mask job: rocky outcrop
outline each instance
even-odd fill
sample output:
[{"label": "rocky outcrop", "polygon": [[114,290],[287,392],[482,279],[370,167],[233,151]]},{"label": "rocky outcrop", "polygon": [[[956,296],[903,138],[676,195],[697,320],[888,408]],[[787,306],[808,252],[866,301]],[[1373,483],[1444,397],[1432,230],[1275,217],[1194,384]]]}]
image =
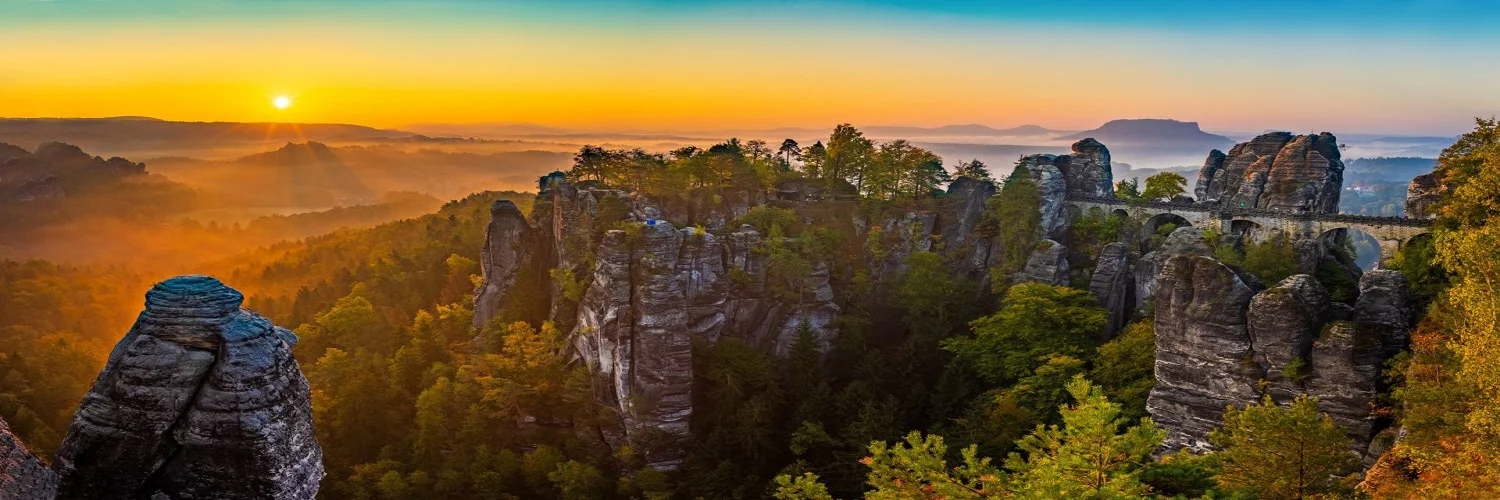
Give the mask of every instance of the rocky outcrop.
[{"label": "rocky outcrop", "polygon": [[532,276],[531,283],[538,284],[538,260],[541,256],[540,241],[534,230],[516,205],[508,200],[496,200],[491,208],[491,220],[487,227],[484,246],[481,252],[481,269],[484,281],[475,294],[473,325],[479,329],[504,309],[516,307],[514,293],[536,293],[532,291],[517,291],[516,283],[526,275]]},{"label": "rocky outcrop", "polygon": [[1165,445],[1170,449],[1187,448],[1204,451],[1210,447],[1207,438],[1210,431],[1219,426],[1226,406],[1241,406],[1258,401],[1257,381],[1260,374],[1254,360],[1253,347],[1248,325],[1247,310],[1256,290],[1233,269],[1207,256],[1178,255],[1167,259],[1157,279],[1155,301],[1156,360],[1155,365],[1156,384],[1148,397],[1147,410],[1160,426],[1169,432]]},{"label": "rocky outcrop", "polygon": [[58,498],[253,498],[314,499],[323,475],[322,454],[313,431],[308,385],[290,351],[296,335],[241,307],[243,295],[212,278],[186,275],[159,283],[147,293],[146,309],[109,356],[108,363],[83,400],[57,456],[55,467],[61,477]]},{"label": "rocky outcrop", "polygon": [[1053,155],[1032,155],[1022,158],[1020,165],[1028,169],[1039,193],[1040,231],[1043,237],[1061,239],[1064,235],[1067,222],[1065,207],[1067,192],[1067,181],[1061,169],[1056,166],[1057,157]]},{"label": "rocky outcrop", "polygon": [[993,240],[976,233],[985,215],[987,201],[997,192],[996,184],[986,181],[980,181],[967,177],[957,177],[948,187],[947,194],[953,205],[950,209],[951,217],[939,217],[943,245],[946,251],[957,256],[955,262],[958,273],[971,279],[988,280],[988,265],[993,247]]},{"label": "rocky outcrop", "polygon": [[834,295],[829,279],[829,269],[824,263],[817,263],[804,281],[804,291],[802,301],[795,305],[781,323],[773,350],[777,356],[786,358],[800,331],[805,328],[811,333],[818,343],[820,351],[826,353],[830,351],[837,332],[835,323],[841,310],[834,300]]},{"label": "rocky outcrop", "polygon": [[1326,289],[1309,275],[1301,274],[1287,278],[1275,286],[1256,295],[1250,304],[1247,316],[1254,351],[1253,358],[1267,384],[1267,391],[1279,401],[1288,401],[1303,391],[1301,384],[1308,368],[1306,364],[1316,338],[1329,313],[1330,297]]},{"label": "rocky outcrop", "polygon": [[1122,242],[1115,242],[1104,246],[1101,250],[1089,284],[1089,292],[1108,312],[1108,322],[1101,336],[1101,340],[1108,340],[1122,330],[1136,306],[1134,295],[1134,277],[1129,264],[1129,246]]},{"label": "rocky outcrop", "polygon": [[1441,175],[1437,172],[1432,172],[1427,174],[1420,175],[1413,178],[1408,187],[1405,205],[1405,216],[1409,218],[1431,218],[1435,216],[1435,205],[1449,189],[1442,181]]},{"label": "rocky outcrop", "polygon": [[1165,238],[1161,246],[1141,257],[1134,268],[1135,308],[1140,309],[1146,300],[1156,296],[1157,278],[1167,260],[1174,256],[1181,255],[1206,256],[1212,255],[1213,251],[1208,245],[1201,229],[1190,227],[1179,227]]},{"label": "rocky outcrop", "polygon": [[1263,395],[1285,405],[1301,393],[1319,398],[1319,409],[1334,418],[1354,441],[1353,452],[1367,454],[1383,422],[1372,410],[1382,384],[1381,371],[1386,360],[1405,347],[1410,315],[1405,278],[1395,271],[1373,271],[1360,280],[1360,295],[1354,307],[1332,301],[1329,290],[1308,274],[1294,275],[1246,300],[1245,292],[1258,288],[1251,277],[1207,257],[1176,257],[1171,258],[1159,277],[1157,296],[1157,383],[1147,409],[1169,434],[1168,447],[1206,449],[1208,432],[1220,421],[1225,405],[1240,406],[1257,403]]},{"label": "rocky outcrop", "polygon": [[1063,172],[1066,179],[1068,193],[1087,196],[1112,198],[1114,186],[1110,153],[1107,147],[1093,138],[1085,138],[1072,144],[1072,154],[1061,156],[1056,164]]},{"label": "rocky outcrop", "polygon": [[1029,170],[1039,190],[1041,200],[1040,209],[1042,216],[1041,227],[1043,238],[1061,239],[1067,222],[1064,206],[1067,196],[1113,197],[1113,183],[1110,153],[1104,145],[1091,138],[1086,138],[1073,144],[1071,155],[1034,154],[1023,157],[1018,164]]},{"label": "rocky outcrop", "polygon": [[1355,329],[1372,337],[1381,339],[1383,357],[1388,358],[1395,355],[1407,347],[1413,315],[1409,282],[1407,278],[1398,271],[1377,269],[1365,273],[1359,280],[1359,295],[1355,303],[1352,316]]},{"label": "rocky outcrop", "polygon": [[1058,242],[1051,240],[1042,240],[1031,253],[1026,264],[1013,280],[1017,282],[1035,282],[1058,286],[1065,286],[1069,284],[1069,276],[1070,266],[1067,256],[1067,248]]},{"label": "rocky outcrop", "polygon": [[18,500],[50,500],[56,496],[57,476],[47,465],[29,452],[21,441],[12,433],[4,420],[0,420],[0,498]]},{"label": "rocky outcrop", "polygon": [[1308,366],[1310,373],[1306,382],[1306,393],[1319,398],[1319,409],[1341,425],[1355,442],[1355,452],[1364,453],[1374,433],[1374,417],[1371,413],[1371,407],[1377,395],[1381,372],[1385,359],[1382,355],[1382,340],[1376,331],[1358,329],[1350,321],[1335,321],[1326,325],[1314,342]]},{"label": "rocky outcrop", "polygon": [[[607,384],[600,393],[602,402],[614,410],[622,422],[628,444],[639,444],[648,436],[677,439],[686,438],[691,410],[692,358],[686,281],[679,279],[679,258],[685,236],[665,221],[649,225],[641,223],[638,235],[621,230],[608,230],[596,252],[595,272],[578,309],[578,324],[573,334],[574,344],[586,364]],[[641,450],[651,466],[671,470],[681,463],[681,448],[669,447]],[[691,262],[681,266],[691,274]]]},{"label": "rocky outcrop", "polygon": [[1344,167],[1340,157],[1337,139],[1330,133],[1297,136],[1286,132],[1274,132],[1259,136],[1248,142],[1237,144],[1226,154],[1216,150],[1211,152],[1200,170],[1195,192],[1197,201],[1222,204],[1227,206],[1304,213],[1337,213]]}]

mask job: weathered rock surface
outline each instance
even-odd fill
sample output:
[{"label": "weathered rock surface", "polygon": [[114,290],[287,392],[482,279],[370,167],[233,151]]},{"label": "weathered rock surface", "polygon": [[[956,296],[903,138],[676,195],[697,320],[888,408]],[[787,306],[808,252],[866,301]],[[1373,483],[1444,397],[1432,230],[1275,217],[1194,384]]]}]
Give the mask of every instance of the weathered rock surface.
[{"label": "weathered rock surface", "polygon": [[[511,293],[536,293],[532,291],[517,291],[515,284],[526,274],[536,275],[540,256],[539,241],[534,230],[516,205],[508,200],[497,200],[491,207],[491,221],[487,226],[485,242],[481,254],[481,268],[484,282],[475,295],[473,324],[477,328],[483,327],[488,321],[513,302]],[[532,283],[541,283],[534,279]]]},{"label": "weathered rock surface", "polygon": [[1108,322],[1101,336],[1102,341],[1113,338],[1125,325],[1136,306],[1134,277],[1129,264],[1129,246],[1122,242],[1115,242],[1104,246],[1101,250],[1089,286],[1090,293],[1108,312]]},{"label": "weathered rock surface", "polygon": [[1168,431],[1166,446],[1171,449],[1186,448],[1205,450],[1209,448],[1206,436],[1219,425],[1227,405],[1241,406],[1258,400],[1257,382],[1260,373],[1254,361],[1246,311],[1256,291],[1233,269],[1207,256],[1177,255],[1166,261],[1157,279],[1155,328],[1156,340],[1155,386],[1148,397],[1147,410],[1162,428]]},{"label": "weathered rock surface", "polygon": [[158,283],[147,295],[146,308],[134,326],[112,351],[106,366],[82,402],[54,464],[60,476],[59,499],[140,498],[164,495],[168,498],[255,498],[314,499],[323,475],[322,454],[313,431],[308,385],[290,351],[296,335],[241,307],[243,295],[210,277],[184,276]]},{"label": "weathered rock surface", "polygon": [[1447,192],[1448,188],[1442,181],[1439,173],[1434,172],[1414,177],[1408,186],[1407,197],[1405,203],[1405,216],[1409,218],[1431,218],[1435,216],[1434,206],[1442,197]]},{"label": "weathered rock surface", "polygon": [[955,260],[958,274],[980,281],[988,281],[988,265],[993,248],[993,240],[975,233],[984,217],[987,202],[998,190],[993,182],[978,181],[968,177],[959,177],[949,184],[947,193],[953,204],[950,217],[939,217],[943,246],[949,252],[960,257]]},{"label": "weathered rock surface", "polygon": [[46,464],[30,453],[17,437],[13,435],[4,420],[0,420],[0,498],[18,500],[50,500],[56,496],[57,476]]},{"label": "weathered rock surface", "polygon": [[1089,137],[1072,144],[1072,155],[1033,154],[1020,159],[1020,165],[1027,167],[1038,187],[1041,199],[1042,229],[1043,237],[1061,241],[1067,221],[1064,205],[1067,196],[1072,195],[1099,197],[1113,197],[1113,176],[1109,150],[1102,144]]},{"label": "weathered rock surface", "polygon": [[1365,273],[1359,280],[1359,295],[1355,303],[1352,316],[1355,329],[1381,339],[1383,350],[1383,357],[1388,358],[1405,349],[1409,342],[1409,332],[1413,316],[1409,283],[1406,277],[1398,271],[1377,269]]},{"label": "weathered rock surface", "polygon": [[1242,406],[1256,403],[1262,395],[1269,395],[1276,403],[1287,404],[1303,393],[1319,398],[1319,409],[1333,417],[1353,439],[1355,452],[1367,454],[1382,423],[1371,411],[1382,382],[1381,373],[1385,360],[1405,347],[1410,314],[1406,281],[1397,271],[1373,271],[1360,280],[1360,295],[1355,306],[1333,302],[1327,289],[1309,274],[1294,275],[1246,300],[1245,292],[1257,288],[1252,277],[1207,257],[1179,256],[1171,258],[1159,277],[1157,296],[1157,384],[1148,402],[1148,411],[1169,432],[1168,447],[1206,449],[1208,433],[1222,416],[1224,405]]},{"label": "weathered rock surface", "polygon": [[[1310,367],[1306,365],[1315,339],[1329,314],[1330,298],[1326,289],[1310,275],[1300,274],[1289,277],[1275,286],[1256,295],[1250,303],[1247,316],[1254,353],[1253,358],[1267,383],[1267,390],[1277,401],[1286,402],[1303,392],[1301,385],[1302,378]],[[1294,378],[1289,378],[1287,371],[1295,363],[1300,366]]]},{"label": "weathered rock surface", "polygon": [[1237,144],[1226,154],[1216,150],[1211,152],[1200,170],[1195,194],[1198,201],[1224,204],[1231,207],[1255,208],[1291,212],[1336,213],[1341,189],[1344,165],[1341,160],[1336,137],[1328,133],[1298,136],[1285,132],[1274,132],[1261,135],[1248,142]]},{"label": "weathered rock surface", "polygon": [[1382,354],[1382,340],[1376,331],[1359,329],[1347,321],[1337,321],[1328,324],[1314,342],[1310,365],[1310,375],[1306,383],[1306,393],[1319,398],[1319,409],[1341,425],[1354,441],[1355,451],[1364,451],[1374,433],[1374,420],[1370,410],[1377,393],[1381,370],[1385,359]]},{"label": "weathered rock surface", "polygon": [[1110,152],[1102,143],[1092,138],[1085,138],[1071,145],[1073,154],[1058,158],[1067,160],[1056,163],[1063,172],[1067,181],[1067,193],[1098,197],[1113,197],[1113,182]]},{"label": "weathered rock surface", "polygon": [[1069,284],[1069,277],[1070,265],[1067,258],[1067,248],[1054,240],[1042,240],[1031,253],[1025,266],[1015,277],[1014,282],[1036,282],[1059,286],[1065,286]]},{"label": "weathered rock surface", "polygon": [[1041,217],[1039,227],[1044,238],[1063,239],[1067,222],[1065,207],[1067,192],[1067,181],[1061,169],[1054,165],[1058,157],[1051,155],[1031,155],[1021,159],[1021,165],[1027,167],[1038,189],[1040,201],[1039,206]]},{"label": "weathered rock surface", "polygon": [[1140,309],[1146,300],[1156,295],[1157,277],[1167,260],[1176,255],[1208,256],[1213,254],[1205,239],[1202,230],[1194,227],[1179,227],[1165,238],[1161,246],[1141,257],[1134,269],[1135,303],[1133,307]]}]

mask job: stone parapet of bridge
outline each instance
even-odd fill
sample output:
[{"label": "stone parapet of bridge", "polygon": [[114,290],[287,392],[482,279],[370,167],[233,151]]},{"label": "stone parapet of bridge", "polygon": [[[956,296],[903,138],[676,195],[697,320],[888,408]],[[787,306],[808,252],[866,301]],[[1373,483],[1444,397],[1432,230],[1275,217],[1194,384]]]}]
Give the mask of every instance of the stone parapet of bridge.
[{"label": "stone parapet of bridge", "polygon": [[1185,221],[1195,227],[1216,229],[1225,233],[1254,228],[1249,232],[1259,239],[1276,234],[1286,235],[1294,240],[1317,238],[1337,229],[1354,229],[1368,234],[1379,242],[1382,249],[1382,257],[1391,257],[1398,248],[1414,238],[1430,232],[1431,221],[1427,219],[1339,214],[1291,213],[1260,209],[1230,208],[1204,204],[1151,201],[1128,201],[1114,198],[1071,196],[1065,200],[1072,216],[1086,214],[1097,208],[1104,214],[1121,214],[1146,219],[1148,230],[1153,230],[1162,220]]}]

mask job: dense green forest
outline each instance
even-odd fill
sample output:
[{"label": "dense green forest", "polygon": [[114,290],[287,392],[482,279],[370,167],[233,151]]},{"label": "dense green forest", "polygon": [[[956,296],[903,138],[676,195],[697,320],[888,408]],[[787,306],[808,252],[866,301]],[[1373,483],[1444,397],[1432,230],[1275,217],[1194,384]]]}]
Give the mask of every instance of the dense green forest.
[{"label": "dense green forest", "polygon": [[[1356,485],[1342,432],[1308,400],[1233,409],[1213,438],[1219,453],[1152,456],[1164,436],[1145,414],[1146,397],[1152,386],[1155,345],[1149,310],[1110,342],[1098,341],[1106,313],[1083,289],[1008,281],[1037,240],[1037,188],[1023,167],[1001,177],[984,222],[1005,250],[988,289],[977,279],[953,276],[938,252],[912,252],[899,275],[874,278],[853,265],[835,266],[843,289],[837,341],[824,352],[805,331],[783,360],[733,337],[694,344],[694,395],[690,450],[680,470],[664,473],[645,467],[637,450],[608,448],[600,433],[608,411],[595,403],[588,375],[574,359],[566,333],[514,311],[475,332],[471,302],[490,204],[503,197],[529,212],[534,194],[486,192],[448,203],[431,215],[274,245],[210,265],[225,282],[247,293],[247,307],[295,329],[301,340],[294,351],[313,388],[314,417],[328,472],[321,491],[326,498],[980,498],[1260,498],[1462,496],[1500,489],[1500,352],[1500,308],[1495,305],[1500,222],[1487,220],[1500,201],[1500,125],[1483,120],[1439,159],[1438,169],[1455,189],[1443,203],[1436,237],[1409,245],[1390,264],[1406,273],[1430,310],[1413,336],[1412,350],[1389,368],[1395,411],[1408,436]],[[0,414],[35,450],[52,450],[111,346],[127,328],[151,279],[128,269],[6,262],[0,264]],[[662,155],[587,146],[576,155],[572,176],[661,197],[727,185],[767,192],[779,181],[796,179],[857,200],[864,214],[943,200],[939,187],[955,177],[992,178],[980,161],[961,162],[951,173],[938,156],[904,141],[876,143],[845,124],[810,146],[731,140],[706,149],[686,148]],[[767,208],[738,220],[793,239],[793,245],[768,247],[768,282],[799,274],[811,258],[850,264],[880,240],[856,241],[839,228],[816,226]],[[1069,228],[1070,258],[1086,264],[1109,242],[1136,236],[1159,244],[1166,232],[1139,236],[1140,222],[1087,214]],[[1260,244],[1219,245],[1215,255],[1272,282],[1296,272],[1290,242],[1276,238]],[[1126,198],[1167,199],[1184,191],[1185,180],[1172,174],[1116,188]]]}]

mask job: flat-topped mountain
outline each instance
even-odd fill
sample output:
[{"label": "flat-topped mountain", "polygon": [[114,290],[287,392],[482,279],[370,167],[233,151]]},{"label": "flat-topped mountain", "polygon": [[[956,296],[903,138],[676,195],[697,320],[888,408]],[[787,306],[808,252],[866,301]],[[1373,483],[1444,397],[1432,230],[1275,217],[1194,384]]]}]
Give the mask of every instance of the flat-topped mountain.
[{"label": "flat-topped mountain", "polygon": [[139,117],[114,118],[0,118],[0,141],[15,144],[38,144],[46,142],[65,142],[104,155],[139,156],[143,153],[184,152],[199,150],[215,150],[238,146],[314,141],[337,142],[418,137],[414,133],[346,124],[243,123],[235,122],[178,122]]},{"label": "flat-topped mountain", "polygon": [[1187,122],[1169,119],[1118,119],[1107,122],[1098,128],[1062,137],[1059,140],[1078,140],[1091,137],[1115,146],[1125,143],[1181,143],[1185,145],[1192,142],[1196,147],[1223,148],[1233,145],[1234,141],[1227,137],[1202,131],[1197,122]]}]

